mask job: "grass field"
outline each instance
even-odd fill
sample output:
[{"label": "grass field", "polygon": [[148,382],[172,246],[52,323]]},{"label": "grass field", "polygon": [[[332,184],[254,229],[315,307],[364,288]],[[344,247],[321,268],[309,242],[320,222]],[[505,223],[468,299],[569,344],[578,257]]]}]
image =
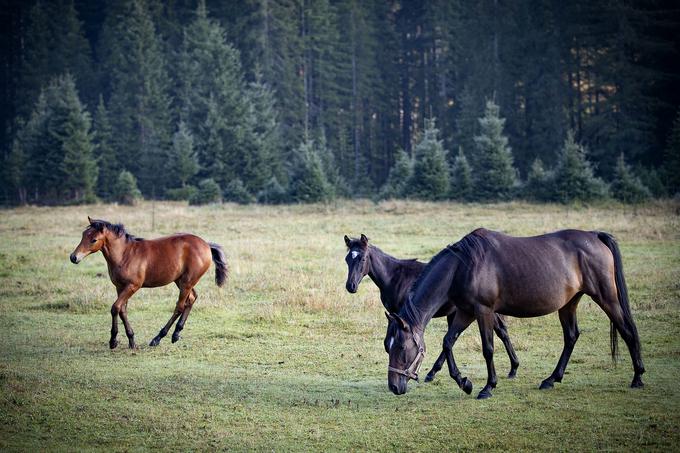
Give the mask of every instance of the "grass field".
[{"label": "grass field", "polygon": [[[133,208],[105,205],[58,208],[19,208],[0,212],[0,450],[137,450],[160,448],[179,450],[506,450],[677,450],[680,443],[680,260],[680,206],[669,202],[634,208],[623,206],[589,208],[519,204],[480,205],[344,202],[332,206],[244,207],[231,205],[195,207],[169,203],[146,204]],[[521,363],[516,380],[502,378],[510,367],[501,343],[496,339],[496,363],[500,381],[493,398],[481,402],[473,398],[487,377],[477,328],[473,325],[458,341],[455,352],[459,367],[476,385],[472,396],[465,395],[444,372],[432,383],[411,383],[408,394],[397,397],[388,392],[386,376],[387,357],[382,346],[386,323],[376,287],[366,278],[357,295],[346,294],[343,234],[365,234],[388,254],[426,259],[479,225],[517,235],[532,235],[567,227],[610,231],[617,237],[622,251],[634,315],[640,332],[646,369],[644,389],[629,389],[633,373],[623,341],[618,367],[609,358],[608,319],[592,301],[584,299],[579,308],[580,336],[563,382],[550,391],[537,391],[538,385],[554,368],[563,344],[557,315],[533,319],[509,319],[509,330]],[[199,298],[179,342],[171,345],[169,335],[156,349],[145,346],[171,315],[177,293],[175,287],[142,290],[130,300],[129,317],[141,348],[129,351],[121,325],[119,349],[109,351],[110,306],[116,296],[101,253],[89,257],[76,267],[67,260],[87,223],[86,215],[124,223],[132,233],[148,238],[186,230],[223,245],[231,268],[230,281],[220,290],[214,284],[212,268],[197,287]],[[426,333],[428,352],[421,373],[426,373],[439,351],[446,322],[434,319]]]}]

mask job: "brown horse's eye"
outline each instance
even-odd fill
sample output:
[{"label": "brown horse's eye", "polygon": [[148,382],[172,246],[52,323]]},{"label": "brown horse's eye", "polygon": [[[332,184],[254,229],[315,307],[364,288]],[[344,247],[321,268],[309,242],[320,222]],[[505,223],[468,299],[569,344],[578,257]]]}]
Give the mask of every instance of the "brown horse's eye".
[{"label": "brown horse's eye", "polygon": [[93,244],[97,242],[97,239],[93,239],[92,241],[91,239],[91,244]]}]

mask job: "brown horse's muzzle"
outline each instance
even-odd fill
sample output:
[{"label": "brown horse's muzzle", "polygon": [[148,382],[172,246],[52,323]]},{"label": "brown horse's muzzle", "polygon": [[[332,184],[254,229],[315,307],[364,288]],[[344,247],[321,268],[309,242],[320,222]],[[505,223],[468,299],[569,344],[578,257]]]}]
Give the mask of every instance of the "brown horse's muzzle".
[{"label": "brown horse's muzzle", "polygon": [[70,256],[70,261],[74,264],[78,264],[78,261],[75,254],[73,252]]}]

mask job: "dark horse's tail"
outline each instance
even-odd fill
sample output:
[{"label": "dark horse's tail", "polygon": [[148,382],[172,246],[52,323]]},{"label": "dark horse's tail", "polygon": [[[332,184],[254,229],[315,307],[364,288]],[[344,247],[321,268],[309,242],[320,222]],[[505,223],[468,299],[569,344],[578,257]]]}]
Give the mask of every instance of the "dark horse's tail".
[{"label": "dark horse's tail", "polygon": [[[628,298],[627,287],[623,271],[623,265],[621,255],[616,241],[612,235],[604,232],[597,232],[598,237],[610,250],[614,258],[615,278],[619,303],[623,312],[624,322],[631,328],[635,339],[638,336],[634,321],[633,321]],[[617,331],[615,325],[610,320],[610,339],[612,359],[615,363],[618,355]]]},{"label": "dark horse's tail", "polygon": [[221,246],[215,243],[209,243],[212,256],[212,259],[216,267],[215,272],[215,281],[218,287],[222,287],[227,280],[228,272],[228,268],[226,258],[223,250]]}]

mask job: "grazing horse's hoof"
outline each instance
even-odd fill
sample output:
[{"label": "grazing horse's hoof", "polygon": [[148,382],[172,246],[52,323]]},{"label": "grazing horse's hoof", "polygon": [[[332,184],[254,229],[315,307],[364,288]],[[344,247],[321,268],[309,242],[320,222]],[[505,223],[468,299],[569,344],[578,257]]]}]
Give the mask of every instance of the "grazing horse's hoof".
[{"label": "grazing horse's hoof", "polygon": [[543,381],[542,382],[539,387],[540,390],[552,389],[554,386],[553,381],[547,379]]},{"label": "grazing horse's hoof", "polygon": [[179,334],[173,334],[172,337],[171,341],[172,343],[176,343],[181,338]]},{"label": "grazing horse's hoof", "polygon": [[483,399],[487,399],[491,397],[492,395],[490,391],[487,389],[485,388],[478,394],[477,399],[479,400]]},{"label": "grazing horse's hoof", "polygon": [[471,394],[473,387],[473,385],[471,381],[466,377],[464,377],[461,384],[462,384],[461,388],[467,395]]},{"label": "grazing horse's hoof", "polygon": [[129,344],[129,349],[137,349],[136,343],[133,341],[132,340]]},{"label": "grazing horse's hoof", "polygon": [[631,388],[640,388],[644,387],[644,385],[641,379],[641,378],[638,377],[633,380],[631,384]]},{"label": "grazing horse's hoof", "polygon": [[157,336],[157,337],[154,337],[149,344],[149,346],[153,347],[158,346],[161,340],[162,339]]},{"label": "grazing horse's hoof", "polygon": [[424,382],[427,383],[433,381],[435,374],[433,373],[428,373],[425,378]]},{"label": "grazing horse's hoof", "polygon": [[507,377],[509,378],[507,379],[514,379],[516,376],[516,369],[514,369],[510,371]]},{"label": "grazing horse's hoof", "polygon": [[114,339],[115,340],[110,340],[109,344],[110,348],[111,349],[115,349],[118,345],[118,340]]}]

